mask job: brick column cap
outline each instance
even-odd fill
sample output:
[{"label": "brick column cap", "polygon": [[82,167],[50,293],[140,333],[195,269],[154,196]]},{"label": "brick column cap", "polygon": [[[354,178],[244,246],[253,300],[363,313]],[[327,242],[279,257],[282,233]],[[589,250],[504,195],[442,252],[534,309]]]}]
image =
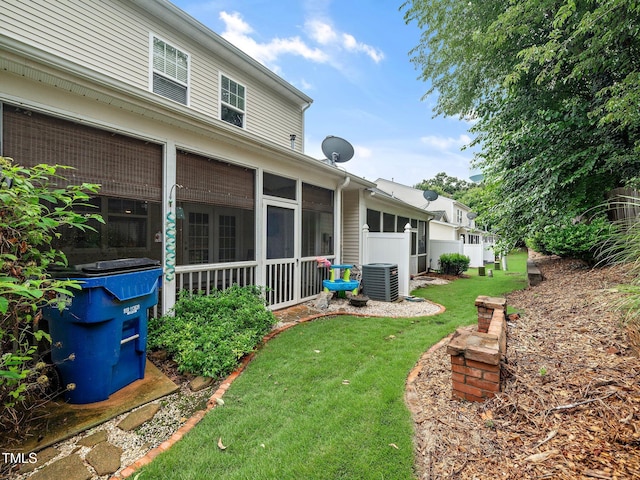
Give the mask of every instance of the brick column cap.
[{"label": "brick column cap", "polygon": [[499,309],[506,310],[506,305],[507,303],[506,298],[500,297],[492,297],[481,295],[476,298],[475,305],[477,307],[482,307],[490,309]]}]

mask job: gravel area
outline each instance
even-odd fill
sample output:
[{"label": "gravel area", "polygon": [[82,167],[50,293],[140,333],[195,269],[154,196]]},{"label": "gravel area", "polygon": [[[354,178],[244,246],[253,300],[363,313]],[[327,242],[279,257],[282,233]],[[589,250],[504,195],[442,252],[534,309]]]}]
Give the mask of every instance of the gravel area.
[{"label": "gravel area", "polygon": [[[424,316],[436,314],[440,311],[441,307],[436,304],[417,297],[400,297],[396,302],[388,302],[368,300],[366,306],[361,307],[357,307],[350,304],[348,299],[338,298],[333,297],[331,300],[327,309],[317,310],[321,313],[330,313],[334,312],[364,315],[390,317],[403,317]],[[429,277],[425,279],[412,280],[410,286],[410,290],[413,291],[418,288],[428,285],[448,283],[447,280]],[[314,308],[315,300],[307,302],[308,307]]]},{"label": "gravel area", "polygon": [[[212,396],[217,384],[197,392],[192,392],[188,385],[188,381],[184,381],[177,392],[151,403],[158,403],[161,407],[154,417],[133,431],[125,431],[117,427],[118,423],[131,412],[124,413],[100,425],[52,446],[58,453],[46,463],[52,463],[68,455],[77,454],[83,459],[92,449],[78,444],[81,440],[99,431],[106,431],[108,442],[122,449],[121,461],[122,469],[130,465],[143,456],[150,450],[169,438],[196,411],[204,408],[208,399]],[[98,476],[93,469],[87,465],[92,475],[90,480],[108,480],[112,475]],[[32,476],[33,472],[10,477],[16,480],[24,480]]]}]

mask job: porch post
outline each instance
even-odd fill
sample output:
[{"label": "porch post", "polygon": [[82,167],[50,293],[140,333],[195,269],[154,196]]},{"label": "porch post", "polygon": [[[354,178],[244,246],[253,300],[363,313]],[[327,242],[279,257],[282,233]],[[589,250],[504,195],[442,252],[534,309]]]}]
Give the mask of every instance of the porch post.
[{"label": "porch post", "polygon": [[167,252],[167,246],[171,246],[172,242],[168,237],[174,235],[173,244],[174,248],[179,248],[175,243],[175,224],[172,231],[170,223],[170,214],[176,219],[177,188],[172,188],[176,183],[176,146],[174,141],[166,141],[164,148],[164,160],[163,171],[164,177],[163,196],[163,204],[162,213],[163,217],[164,245],[162,257],[163,272],[162,295],[162,315],[166,314],[172,309],[176,302],[175,253]]},{"label": "porch post", "polygon": [[411,258],[411,231],[412,227],[409,221],[404,227],[404,238],[403,238],[406,255],[403,255],[402,259],[403,265],[398,265],[399,269],[399,274],[402,273],[402,277],[398,279],[399,283],[399,290],[402,295],[406,296],[410,295]]},{"label": "porch post", "polygon": [[361,242],[362,258],[362,265],[369,263],[368,241],[369,233],[369,226],[365,223],[362,228],[362,238]]},{"label": "porch post", "polygon": [[426,272],[428,273],[430,269],[431,265],[431,251],[430,228],[430,223],[433,218],[428,218],[426,222],[425,231],[426,254]]}]

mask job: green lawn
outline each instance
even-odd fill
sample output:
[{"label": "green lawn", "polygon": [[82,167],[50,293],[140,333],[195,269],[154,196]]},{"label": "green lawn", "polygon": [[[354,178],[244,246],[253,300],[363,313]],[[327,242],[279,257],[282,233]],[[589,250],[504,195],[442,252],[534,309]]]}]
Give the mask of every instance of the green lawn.
[{"label": "green lawn", "polygon": [[[509,272],[494,271],[494,277],[479,277],[474,269],[467,272],[469,277],[441,286],[430,286],[413,293],[444,305],[447,312],[436,316],[408,319],[341,317],[325,318],[302,324],[283,332],[265,345],[224,396],[224,405],[211,410],[200,423],[179,442],[139,472],[139,479],[387,479],[413,479],[413,424],[403,399],[406,376],[424,351],[459,326],[476,322],[475,298],[479,295],[496,296],[525,286],[525,254],[509,257]],[[218,439],[227,447],[223,450],[217,447]]]}]

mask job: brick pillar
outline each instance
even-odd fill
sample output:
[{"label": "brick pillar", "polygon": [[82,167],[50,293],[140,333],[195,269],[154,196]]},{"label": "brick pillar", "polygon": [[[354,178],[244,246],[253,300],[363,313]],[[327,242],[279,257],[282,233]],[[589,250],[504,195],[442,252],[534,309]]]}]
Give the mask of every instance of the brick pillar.
[{"label": "brick pillar", "polygon": [[478,320],[478,331],[482,333],[487,333],[495,310],[498,309],[506,312],[507,307],[505,298],[498,297],[478,296],[475,302],[477,308]]},{"label": "brick pillar", "polygon": [[506,299],[480,296],[475,301],[478,312],[478,327],[476,332],[468,329],[459,329],[449,343],[447,350],[451,357],[452,385],[452,397],[470,401],[481,402],[494,396],[500,391],[500,362],[506,351]]},{"label": "brick pillar", "polygon": [[469,401],[481,402],[488,398],[493,397],[496,393],[500,391],[500,366],[489,364],[468,359],[463,355],[451,355],[452,381],[452,397],[462,399]]}]

